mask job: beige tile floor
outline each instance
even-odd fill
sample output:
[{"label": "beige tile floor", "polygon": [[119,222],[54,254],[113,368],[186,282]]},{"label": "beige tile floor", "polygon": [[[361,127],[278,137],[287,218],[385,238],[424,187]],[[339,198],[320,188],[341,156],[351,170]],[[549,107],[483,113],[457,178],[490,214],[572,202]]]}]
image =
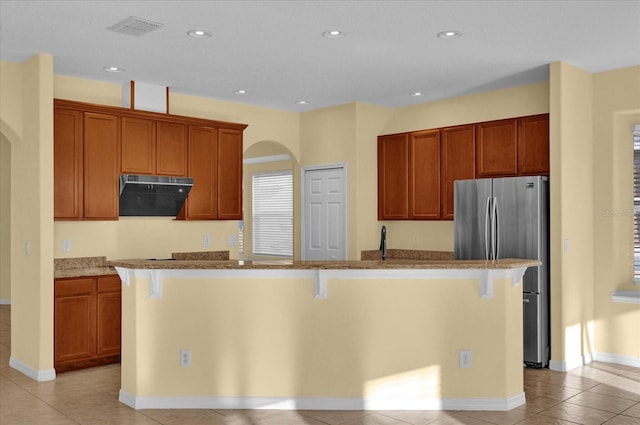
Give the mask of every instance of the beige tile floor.
[{"label": "beige tile floor", "polygon": [[120,366],[114,365],[60,374],[55,381],[39,383],[28,378],[8,366],[10,351],[10,307],[3,304],[0,308],[0,425],[65,425],[70,424],[99,425],[250,425],[347,425],[508,424],[547,425],[576,424],[640,425],[640,369],[612,364],[596,362],[567,373],[560,373],[547,370],[524,369],[526,405],[507,412],[455,411],[318,411],[232,410],[134,410],[118,402],[118,393],[120,386]]}]

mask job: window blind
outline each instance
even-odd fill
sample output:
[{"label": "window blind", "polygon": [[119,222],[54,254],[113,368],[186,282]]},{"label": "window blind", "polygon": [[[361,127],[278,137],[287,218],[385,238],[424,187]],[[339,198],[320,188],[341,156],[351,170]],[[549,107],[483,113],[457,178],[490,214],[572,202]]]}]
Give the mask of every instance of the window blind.
[{"label": "window blind", "polygon": [[633,134],[634,170],[634,217],[633,221],[634,225],[634,283],[640,284],[640,124],[634,126]]},{"label": "window blind", "polygon": [[252,209],[253,231],[253,254],[274,256],[293,257],[293,180],[291,171],[281,171],[283,172],[255,173],[252,178]]}]

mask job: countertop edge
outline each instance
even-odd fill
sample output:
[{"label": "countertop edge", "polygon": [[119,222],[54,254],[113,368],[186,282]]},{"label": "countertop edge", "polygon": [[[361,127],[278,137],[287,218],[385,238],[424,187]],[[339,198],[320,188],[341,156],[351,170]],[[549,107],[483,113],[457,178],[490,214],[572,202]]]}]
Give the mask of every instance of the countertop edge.
[{"label": "countertop edge", "polygon": [[338,261],[323,262],[319,261],[253,261],[231,260],[209,261],[202,260],[160,261],[135,259],[108,261],[108,266],[140,270],[186,270],[201,269],[224,270],[356,270],[423,269],[468,269],[505,270],[542,265],[540,261],[524,259],[506,259],[489,261],[479,260],[384,260]]}]

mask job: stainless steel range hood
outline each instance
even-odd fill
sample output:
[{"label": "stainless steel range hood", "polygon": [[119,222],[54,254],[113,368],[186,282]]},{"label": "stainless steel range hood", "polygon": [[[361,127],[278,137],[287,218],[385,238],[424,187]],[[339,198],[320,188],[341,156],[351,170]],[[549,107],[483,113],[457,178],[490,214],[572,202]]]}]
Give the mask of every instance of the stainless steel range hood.
[{"label": "stainless steel range hood", "polygon": [[120,179],[119,216],[176,216],[180,211],[193,185],[193,178],[143,175],[121,175]]}]

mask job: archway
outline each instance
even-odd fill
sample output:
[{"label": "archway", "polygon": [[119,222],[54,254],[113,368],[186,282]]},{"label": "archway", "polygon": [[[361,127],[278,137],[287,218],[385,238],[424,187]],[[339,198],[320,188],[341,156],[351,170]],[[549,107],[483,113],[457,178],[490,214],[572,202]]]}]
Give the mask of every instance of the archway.
[{"label": "archway", "polygon": [[242,243],[240,253],[240,259],[268,259],[270,256],[254,255],[253,238],[253,224],[252,205],[253,193],[252,180],[254,175],[263,173],[291,172],[293,179],[293,258],[299,258],[299,216],[300,212],[299,205],[299,184],[300,178],[298,162],[292,153],[281,144],[275,141],[260,141],[249,147],[244,153],[243,200],[243,221],[240,228],[240,234]]},{"label": "archway", "polygon": [[9,138],[2,132],[0,132],[0,304],[10,304],[11,296],[11,251],[10,247],[11,243],[11,144]]}]

